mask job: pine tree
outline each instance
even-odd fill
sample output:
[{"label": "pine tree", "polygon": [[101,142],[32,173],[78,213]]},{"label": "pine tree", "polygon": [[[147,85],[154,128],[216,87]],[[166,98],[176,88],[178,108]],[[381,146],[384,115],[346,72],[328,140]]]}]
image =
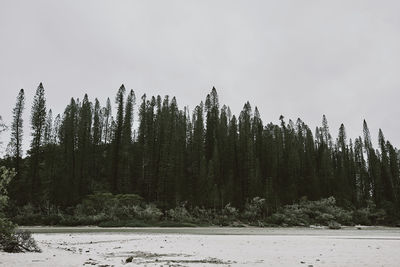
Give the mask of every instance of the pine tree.
[{"label": "pine tree", "polygon": [[22,150],[23,128],[23,120],[22,116],[24,108],[25,100],[25,96],[24,91],[25,90],[21,89],[17,97],[17,101],[15,106],[13,110],[13,121],[11,127],[11,139],[9,145],[11,149],[11,155],[14,159],[14,163],[16,174],[15,180],[20,182],[21,178],[21,166]]},{"label": "pine tree", "polygon": [[111,135],[112,131],[110,130],[111,126],[112,119],[112,113],[111,102],[109,98],[107,98],[106,106],[103,110],[104,126],[104,143],[107,144],[109,143],[111,139]]},{"label": "pine tree", "polygon": [[327,120],[325,115],[323,115],[322,126],[319,130],[319,134],[320,140],[317,140],[319,144],[317,154],[317,163],[318,175],[320,178],[321,191],[323,197],[328,197],[333,195],[333,182],[334,184],[333,177],[332,154],[333,147],[331,137]]},{"label": "pine tree", "polygon": [[228,140],[229,128],[228,123],[229,111],[227,106],[223,105],[220,111],[220,116],[218,128],[218,146],[217,153],[218,151],[219,171],[219,177],[217,177],[217,183],[218,197],[220,201],[219,204],[222,207],[229,202],[228,197],[229,199],[229,194],[227,191],[227,185],[229,181],[229,177],[228,144]]},{"label": "pine tree", "polygon": [[393,187],[394,200],[397,206],[397,208],[400,208],[400,198],[399,200],[400,192],[400,169],[398,152],[396,152],[396,150],[389,141],[387,141],[386,146],[388,151],[389,157],[390,171],[392,179]]},{"label": "pine tree", "polygon": [[324,143],[327,144],[330,149],[332,148],[332,142],[331,135],[329,131],[329,128],[327,119],[325,115],[323,115],[322,124],[321,132],[323,137]]},{"label": "pine tree", "polygon": [[44,88],[41,82],[36,91],[31,112],[31,120],[32,138],[31,147],[29,152],[31,161],[30,165],[31,171],[30,175],[31,179],[30,183],[31,189],[30,193],[32,201],[38,203],[41,191],[40,164],[42,155],[41,146],[42,145],[45,127],[46,115],[46,103],[44,93]]},{"label": "pine tree", "polygon": [[7,128],[7,127],[3,121],[2,116],[0,116],[0,134],[8,129]]},{"label": "pine tree", "polygon": [[101,160],[102,156],[101,155],[103,150],[100,146],[102,141],[103,127],[103,111],[97,98],[96,97],[93,113],[93,123],[92,132],[92,154],[91,159],[93,171],[93,186],[98,183],[102,167]]},{"label": "pine tree", "polygon": [[356,138],[354,146],[354,150],[356,174],[357,196],[357,202],[360,203],[367,201],[370,199],[371,186],[371,182],[369,179],[366,164],[366,162],[364,158],[363,143],[363,142],[360,136],[359,138]]},{"label": "pine tree", "polygon": [[212,91],[207,96],[205,104],[206,120],[206,128],[205,145],[206,161],[210,161],[212,158],[214,150],[214,146],[216,145],[217,139],[217,133],[219,117],[219,104],[217,90],[213,87]]},{"label": "pine tree", "polygon": [[123,146],[128,146],[132,144],[132,136],[133,116],[133,112],[134,106],[136,102],[136,98],[133,90],[131,90],[127,98],[125,108],[125,112],[122,129],[122,140]]},{"label": "pine tree", "polygon": [[58,204],[65,206],[75,204],[78,198],[78,193],[77,188],[78,184],[77,173],[77,143],[78,121],[79,108],[77,103],[74,98],[72,98],[69,105],[65,109],[59,132],[60,139],[60,143],[63,153],[64,164],[62,166],[60,179],[58,179],[57,193],[58,197]]},{"label": "pine tree", "polygon": [[[374,149],[367,124],[363,121],[363,138],[348,139],[344,125],[340,126],[338,136],[333,142],[325,115],[322,119],[322,125],[316,128],[315,137],[309,128],[299,117],[295,123],[280,116],[278,124],[270,123],[264,126],[257,108],[253,112],[250,103],[246,102],[238,119],[224,104],[220,110],[215,87],[207,96],[205,104],[201,103],[190,113],[188,107],[179,110],[175,97],[142,97],[139,112],[139,128],[133,132],[133,115],[135,96],[133,90],[124,98],[125,88],[121,85],[116,96],[117,113],[112,117],[110,100],[103,109],[96,98],[93,106],[86,94],[81,101],[72,99],[62,115],[57,115],[53,122],[51,109],[47,113],[43,86],[39,85],[36,93],[31,118],[33,140],[26,158],[22,159],[21,143],[22,129],[23,89],[19,93],[14,111],[10,148],[14,148],[12,157],[3,159],[3,163],[12,167],[18,165],[21,187],[13,186],[14,196],[23,195],[26,199],[13,197],[17,204],[48,202],[62,208],[71,207],[79,203],[89,194],[96,191],[110,191],[115,194],[124,193],[141,195],[147,202],[155,202],[161,209],[169,209],[187,201],[190,207],[201,207],[219,209],[229,203],[242,210],[253,197],[266,198],[264,213],[269,215],[282,205],[296,202],[304,198],[315,200],[325,197],[334,196],[340,205],[352,205],[358,208],[371,207],[371,202],[385,210],[388,218],[394,218],[400,209],[400,152],[379,132],[379,149]],[[21,172],[26,163],[29,168]],[[31,192],[25,195],[18,192]]]},{"label": "pine tree", "polygon": [[394,185],[390,168],[390,163],[389,159],[388,150],[386,146],[386,143],[385,138],[381,129],[379,129],[379,134],[378,136],[379,140],[379,144],[381,152],[381,177],[383,185],[383,196],[389,201],[394,202],[395,199],[394,194]]},{"label": "pine tree", "polygon": [[364,146],[366,151],[368,164],[368,175],[371,182],[372,191],[373,199],[376,204],[380,205],[382,198],[382,192],[381,171],[379,159],[375,150],[372,145],[369,128],[365,120],[363,122],[363,126]]},{"label": "pine tree", "polygon": [[45,125],[44,133],[44,137],[43,144],[46,145],[51,144],[53,139],[53,135],[52,137],[53,131],[53,118],[52,111],[50,108],[47,114]]},{"label": "pine tree", "polygon": [[57,114],[56,118],[54,120],[54,124],[52,136],[53,138],[52,143],[56,144],[58,145],[60,140],[59,136],[61,124],[61,118],[60,114]]},{"label": "pine tree", "polygon": [[113,130],[112,149],[112,167],[111,184],[110,182],[112,192],[117,193],[119,189],[120,181],[119,177],[120,169],[120,161],[121,143],[123,126],[124,106],[124,100],[125,88],[122,84],[117,93],[116,99],[115,101],[117,105],[117,115],[115,123],[115,126]]},{"label": "pine tree", "polygon": [[251,123],[252,111],[249,101],[244,106],[240,114],[239,121],[239,145],[238,149],[239,165],[239,176],[241,180],[240,184],[241,194],[241,202],[243,203],[247,201],[250,196],[250,185],[252,166],[253,161],[252,160],[253,146],[251,140],[252,140],[251,127]]},{"label": "pine tree", "polygon": [[335,181],[333,186],[334,188],[335,196],[340,199],[345,199],[346,197],[351,195],[351,190],[350,188],[352,183],[351,179],[348,175],[349,167],[349,158],[347,146],[347,138],[345,128],[343,124],[341,124],[337,141],[336,162],[336,177],[339,177],[338,181]]},{"label": "pine tree", "polygon": [[92,106],[88,98],[88,94],[85,94],[80,108],[79,110],[78,121],[77,151],[78,155],[78,180],[77,189],[79,197],[83,197],[85,195],[90,192],[93,181],[92,182],[93,171],[90,167],[90,160],[92,144],[92,132],[91,134],[92,126]]},{"label": "pine tree", "polygon": [[92,131],[93,139],[93,143],[94,147],[96,147],[101,144],[102,138],[102,120],[103,122],[102,114],[103,116],[102,111],[98,100],[96,97],[93,113],[93,127]]},{"label": "pine tree", "polygon": [[53,120],[52,110],[50,109],[47,114],[45,130],[43,148],[43,174],[44,184],[42,192],[44,200],[48,203],[52,203],[57,202],[58,195],[57,194],[57,181],[59,177],[58,169],[60,164],[62,164],[62,161],[59,144],[57,143],[60,124],[60,115],[57,115],[54,121]]},{"label": "pine tree", "polygon": [[321,195],[321,190],[320,186],[319,181],[316,174],[317,172],[316,167],[316,147],[312,133],[310,128],[304,124],[303,121],[302,126],[306,134],[305,141],[304,164],[304,174],[307,186],[305,195],[308,196],[309,199],[314,200],[320,199]]},{"label": "pine tree", "polygon": [[130,168],[131,159],[130,154],[133,140],[132,139],[133,114],[133,111],[136,100],[135,95],[133,90],[131,90],[127,98],[125,108],[125,114],[123,122],[122,137],[122,161],[121,166],[122,182],[121,180],[122,185],[122,189],[125,193],[132,188],[133,182],[130,178],[131,171]]},{"label": "pine tree", "polygon": [[204,129],[203,106],[203,101],[199,105],[195,107],[192,120],[193,126],[192,156],[192,167],[191,165],[192,173],[192,180],[190,189],[192,193],[193,199],[193,203],[203,204],[204,198],[202,197],[207,191],[207,186],[205,174],[205,170],[206,166],[205,162],[204,139]]}]

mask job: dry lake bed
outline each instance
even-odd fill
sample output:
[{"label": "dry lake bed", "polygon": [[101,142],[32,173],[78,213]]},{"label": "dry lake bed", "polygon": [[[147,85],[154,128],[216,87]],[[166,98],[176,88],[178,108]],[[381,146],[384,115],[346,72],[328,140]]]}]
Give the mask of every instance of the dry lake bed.
[{"label": "dry lake bed", "polygon": [[300,228],[108,228],[86,227],[30,227],[22,229],[27,229],[33,232],[34,236],[43,252],[37,253],[11,254],[0,252],[0,266],[308,266],[400,266],[400,228],[390,228],[372,227],[359,230],[351,227],[339,230]]}]

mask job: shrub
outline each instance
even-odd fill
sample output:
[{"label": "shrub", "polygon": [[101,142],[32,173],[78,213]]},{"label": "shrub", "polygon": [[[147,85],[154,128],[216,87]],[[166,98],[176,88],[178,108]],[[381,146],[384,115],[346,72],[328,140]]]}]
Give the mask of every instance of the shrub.
[{"label": "shrub", "polygon": [[367,203],[367,207],[359,209],[353,212],[353,220],[355,224],[367,225],[376,224],[381,224],[385,221],[386,217],[386,211],[382,209],[378,209],[373,201],[368,201]]},{"label": "shrub", "polygon": [[6,250],[9,242],[13,241],[14,230],[16,226],[10,221],[8,219],[0,217],[0,250]]},{"label": "shrub", "polygon": [[227,216],[233,219],[236,219],[237,218],[239,214],[238,210],[229,203],[222,209],[222,214]]},{"label": "shrub", "polygon": [[159,220],[160,218],[163,214],[154,204],[146,204],[144,209],[139,207],[140,206],[136,206],[135,213],[136,217],[140,219],[152,221]]},{"label": "shrub", "polygon": [[290,205],[283,208],[282,208],[272,215],[267,219],[267,222],[273,224],[287,226],[305,226],[310,224],[310,219],[308,214],[302,209],[297,205]]},{"label": "shrub", "polygon": [[4,239],[1,243],[2,248],[6,252],[14,252],[12,253],[21,252],[41,252],[40,248],[37,245],[35,241],[32,237],[30,232],[28,231],[16,231],[10,238]]},{"label": "shrub", "polygon": [[112,216],[115,210],[118,205],[118,203],[115,197],[110,193],[94,193],[96,194],[89,195],[83,200],[81,204],[78,204],[76,208],[75,209],[75,214],[80,215],[96,215],[102,213],[110,214],[110,216]]},{"label": "shrub", "polygon": [[270,223],[281,225],[302,226],[314,224],[328,225],[331,221],[335,221],[342,224],[348,225],[352,224],[352,211],[347,211],[337,206],[336,205],[336,201],[334,197],[329,197],[329,198],[318,200],[320,201],[312,201],[302,200],[299,204],[287,205],[280,209],[274,214],[266,220]]},{"label": "shrub", "polygon": [[16,215],[12,218],[14,222],[20,225],[55,225],[59,224],[62,219],[61,215],[57,209],[50,209],[46,211],[48,212],[43,212],[40,208],[36,208],[31,204],[29,203],[19,208],[17,208]]},{"label": "shrub", "polygon": [[108,216],[103,213],[99,214],[86,216],[82,215],[64,215],[60,221],[59,223],[60,225],[69,226],[90,225],[97,225],[102,222],[110,219]]},{"label": "shrub", "polygon": [[127,220],[135,218],[146,219],[156,219],[161,216],[161,212],[153,205],[145,205],[143,209],[141,206],[142,198],[135,194],[125,194],[113,195],[110,193],[96,193],[86,197],[82,202],[83,203],[77,205],[74,211],[74,217],[76,217],[80,223],[87,222],[98,223],[102,221],[112,221]]},{"label": "shrub", "polygon": [[248,220],[257,220],[262,218],[263,216],[263,212],[265,203],[265,199],[258,197],[254,197],[251,201],[246,203],[245,208],[243,212],[242,217]]},{"label": "shrub", "polygon": [[215,213],[213,210],[209,209],[202,208],[198,207],[194,207],[191,213],[194,221],[209,224],[213,224],[215,220]]},{"label": "shrub", "polygon": [[166,212],[166,218],[169,220],[177,222],[193,222],[194,220],[193,216],[189,213],[185,206],[185,203],[181,204],[181,205],[167,211]]},{"label": "shrub", "polygon": [[353,221],[355,224],[366,225],[371,225],[371,221],[369,217],[370,216],[370,212],[369,212],[368,208],[363,208],[361,209],[355,210],[353,213]]},{"label": "shrub", "polygon": [[119,194],[115,196],[115,198],[120,206],[131,206],[138,205],[142,203],[143,199],[141,196],[134,194]]},{"label": "shrub", "polygon": [[7,252],[18,252],[29,251],[40,252],[40,250],[29,232],[23,232],[15,231],[16,225],[6,218],[3,213],[3,209],[7,206],[8,203],[7,186],[11,180],[15,176],[15,172],[6,168],[2,166],[0,169],[0,250],[3,250]]},{"label": "shrub", "polygon": [[329,229],[335,229],[333,230],[341,229],[341,226],[338,222],[334,221],[330,221],[328,224]]}]

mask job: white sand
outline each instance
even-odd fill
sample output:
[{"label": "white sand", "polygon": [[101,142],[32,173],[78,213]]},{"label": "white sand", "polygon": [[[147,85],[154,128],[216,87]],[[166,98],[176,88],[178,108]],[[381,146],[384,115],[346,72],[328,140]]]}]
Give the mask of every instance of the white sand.
[{"label": "white sand", "polygon": [[[212,228],[156,229],[125,229],[73,228],[33,228],[35,232],[42,231],[61,232],[70,231],[75,233],[37,233],[33,235],[44,253],[34,253],[16,254],[0,253],[0,266],[100,266],[241,266],[400,266],[400,229],[391,228],[362,230],[347,229],[343,230],[323,230],[300,228],[277,229],[265,228]],[[129,256],[133,256],[132,263],[124,263]]]}]

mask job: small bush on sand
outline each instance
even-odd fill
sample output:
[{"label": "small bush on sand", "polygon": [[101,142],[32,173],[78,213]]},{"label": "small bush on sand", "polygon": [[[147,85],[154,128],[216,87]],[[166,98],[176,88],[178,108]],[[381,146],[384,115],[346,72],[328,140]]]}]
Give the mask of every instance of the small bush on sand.
[{"label": "small bush on sand", "polygon": [[157,220],[162,214],[160,210],[151,204],[144,205],[140,196],[133,194],[124,194],[114,195],[110,193],[96,193],[86,197],[82,202],[76,206],[73,217],[63,221],[71,224],[74,218],[77,224],[97,224],[101,222],[116,221],[128,221],[133,219],[150,220]]},{"label": "small bush on sand", "polygon": [[203,207],[199,207],[195,206],[191,211],[192,216],[194,220],[194,221],[199,222],[206,224],[213,224],[213,223],[215,220],[215,213],[213,210],[204,208]]},{"label": "small bush on sand", "polygon": [[40,248],[37,245],[35,241],[32,237],[30,232],[28,231],[17,231],[7,238],[3,239],[2,244],[1,243],[2,249],[6,252],[10,252],[14,253],[21,252],[41,252]]},{"label": "small bush on sand", "polygon": [[118,205],[118,202],[114,195],[110,193],[94,193],[96,194],[89,195],[83,199],[82,203],[77,205],[75,209],[75,214],[79,216],[80,215],[96,215],[102,213],[108,214],[112,217]]},{"label": "small bush on sand", "polygon": [[59,224],[62,219],[62,214],[54,211],[50,213],[44,211],[38,207],[34,207],[31,203],[29,203],[17,209],[15,216],[12,219],[14,222],[20,225],[55,225]]},{"label": "small bush on sand", "polygon": [[335,229],[333,230],[341,229],[341,224],[337,223],[339,222],[334,221],[330,221],[328,224],[329,229]]},{"label": "small bush on sand", "polygon": [[228,216],[229,218],[236,219],[238,217],[239,213],[238,209],[237,209],[234,207],[230,205],[232,204],[228,203],[222,210],[222,214]]},{"label": "small bush on sand", "polygon": [[336,201],[334,197],[329,197],[329,198],[318,200],[320,201],[310,201],[304,200],[297,204],[287,205],[277,211],[277,212],[266,220],[270,223],[279,225],[298,226],[306,226],[312,224],[328,225],[330,222],[334,221],[345,225],[349,225],[353,224],[352,219],[352,212],[348,211],[336,206]]},{"label": "small bush on sand", "polygon": [[227,226],[232,225],[233,222],[237,220],[238,220],[239,212],[238,210],[229,203],[221,210],[221,214],[217,213],[215,217],[215,220],[217,224],[223,226]]},{"label": "small bush on sand", "polygon": [[365,225],[380,224],[384,222],[386,217],[386,214],[385,210],[377,208],[373,201],[368,201],[366,207],[354,211],[353,214],[353,222],[356,224]]},{"label": "small bush on sand", "polygon": [[155,205],[150,203],[143,206],[145,207],[143,208],[139,206],[136,206],[135,215],[136,218],[141,219],[147,221],[156,221],[160,219],[160,218],[163,214]]},{"label": "small bush on sand", "polygon": [[263,215],[263,212],[265,203],[265,199],[259,197],[255,197],[245,204],[245,208],[242,215],[243,218],[250,221],[256,221],[262,219]]},{"label": "small bush on sand", "polygon": [[40,250],[29,232],[22,232],[16,231],[16,225],[14,224],[6,218],[2,210],[7,206],[8,202],[7,186],[11,180],[15,176],[15,172],[6,168],[2,166],[0,169],[0,250],[3,250],[7,252],[23,252],[27,251],[40,252]]},{"label": "small bush on sand", "polygon": [[194,218],[189,212],[186,208],[185,205],[187,203],[182,203],[182,204],[176,207],[165,212],[165,213],[167,220],[169,220],[177,222],[194,222],[195,220]]}]

